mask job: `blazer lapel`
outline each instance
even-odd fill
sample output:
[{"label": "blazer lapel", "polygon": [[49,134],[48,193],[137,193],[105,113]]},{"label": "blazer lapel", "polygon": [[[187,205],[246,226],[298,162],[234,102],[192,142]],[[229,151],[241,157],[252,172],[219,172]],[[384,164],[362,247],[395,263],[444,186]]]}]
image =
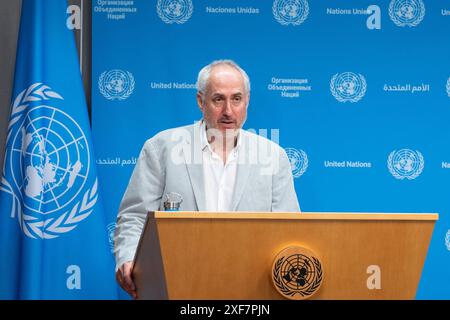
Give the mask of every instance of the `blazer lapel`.
[{"label": "blazer lapel", "polygon": [[251,172],[252,168],[253,168],[249,160],[249,153],[248,155],[249,150],[247,150],[248,146],[245,135],[244,136],[243,131],[241,131],[242,136],[241,145],[239,152],[238,159],[238,164],[237,173],[234,191],[232,199],[232,211],[236,211],[243,194]]},{"label": "blazer lapel", "polygon": [[205,211],[205,202],[204,181],[203,176],[202,155],[198,133],[198,124],[193,126],[193,131],[191,137],[193,137],[193,143],[187,140],[183,147],[183,152],[185,160],[186,166],[190,180],[191,185],[193,190],[197,207],[199,211]]}]

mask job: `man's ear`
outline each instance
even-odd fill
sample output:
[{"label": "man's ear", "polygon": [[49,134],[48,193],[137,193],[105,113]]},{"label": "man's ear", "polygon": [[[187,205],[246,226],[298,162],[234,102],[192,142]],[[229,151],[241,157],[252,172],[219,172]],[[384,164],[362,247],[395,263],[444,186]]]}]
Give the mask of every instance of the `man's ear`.
[{"label": "man's ear", "polygon": [[199,91],[196,96],[198,105],[201,111],[204,112],[203,99],[202,100],[203,96]]},{"label": "man's ear", "polygon": [[248,93],[247,96],[247,109],[250,103],[250,93]]}]

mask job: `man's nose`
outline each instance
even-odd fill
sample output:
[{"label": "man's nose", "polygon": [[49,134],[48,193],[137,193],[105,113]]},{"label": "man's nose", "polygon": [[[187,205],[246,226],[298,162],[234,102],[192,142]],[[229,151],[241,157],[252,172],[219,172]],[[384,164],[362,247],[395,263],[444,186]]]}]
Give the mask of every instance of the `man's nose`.
[{"label": "man's nose", "polygon": [[231,100],[226,100],[226,103],[225,104],[223,113],[228,116],[231,116],[232,114],[232,105]]}]

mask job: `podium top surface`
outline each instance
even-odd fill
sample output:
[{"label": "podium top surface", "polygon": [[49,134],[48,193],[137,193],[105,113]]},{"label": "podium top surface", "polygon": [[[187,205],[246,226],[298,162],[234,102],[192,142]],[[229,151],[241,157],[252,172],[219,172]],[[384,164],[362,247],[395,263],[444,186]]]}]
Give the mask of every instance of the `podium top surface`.
[{"label": "podium top surface", "polygon": [[438,213],[360,213],[328,212],[300,212],[296,213],[288,212],[208,212],[182,211],[155,211],[153,216],[157,219],[252,219],[291,220],[381,220],[414,221],[434,221],[438,220]]}]

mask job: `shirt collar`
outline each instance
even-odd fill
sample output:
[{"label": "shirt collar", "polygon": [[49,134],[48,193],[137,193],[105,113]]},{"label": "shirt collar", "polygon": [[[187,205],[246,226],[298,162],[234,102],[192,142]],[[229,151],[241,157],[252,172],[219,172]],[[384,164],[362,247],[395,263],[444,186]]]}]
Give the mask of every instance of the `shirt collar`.
[{"label": "shirt collar", "polygon": [[[210,151],[213,152],[207,138],[206,127],[206,123],[204,119],[202,119],[200,125],[199,130],[200,128],[200,136],[201,150],[204,152],[205,148],[209,148]],[[234,153],[238,151],[241,145],[242,135],[242,129],[239,129],[239,132],[237,138],[237,142],[235,148],[233,149]]]}]

